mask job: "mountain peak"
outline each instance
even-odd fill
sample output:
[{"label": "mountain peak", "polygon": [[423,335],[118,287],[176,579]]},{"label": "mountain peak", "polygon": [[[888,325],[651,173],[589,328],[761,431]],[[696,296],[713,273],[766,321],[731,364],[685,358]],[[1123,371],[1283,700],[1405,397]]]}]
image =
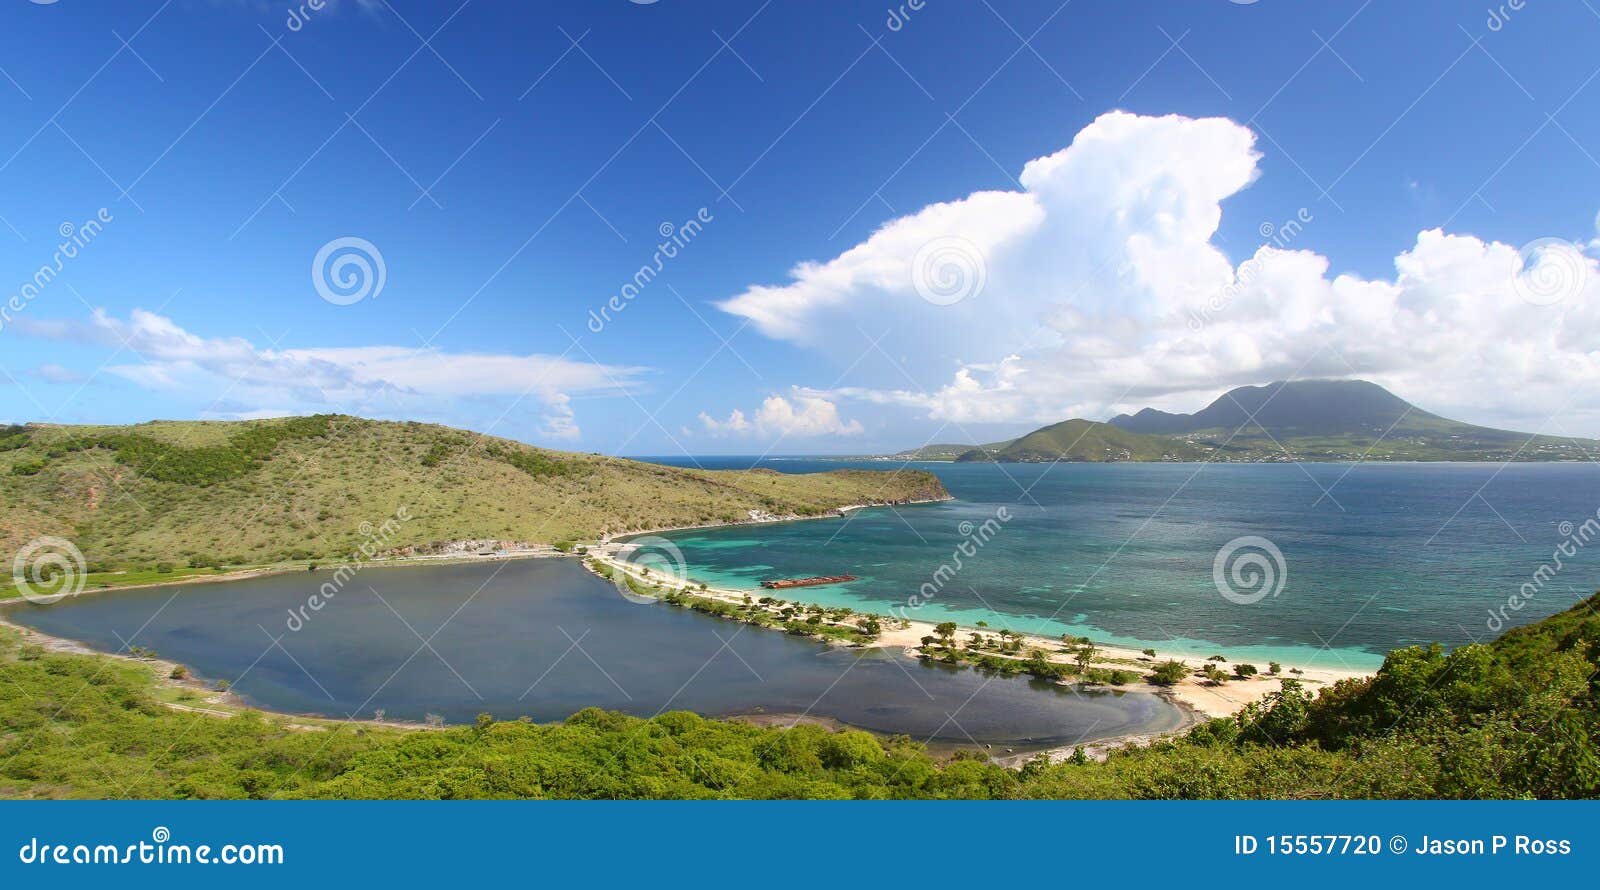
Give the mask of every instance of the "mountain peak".
[{"label": "mountain peak", "polygon": [[1175,414],[1147,408],[1132,415],[1119,415],[1110,422],[1119,428],[1138,433],[1173,435],[1209,430],[1263,429],[1275,436],[1322,435],[1361,433],[1380,434],[1403,423],[1440,421],[1444,419],[1420,409],[1373,382],[1361,380],[1320,379],[1276,382],[1258,386],[1242,386],[1229,391],[1195,414]]}]

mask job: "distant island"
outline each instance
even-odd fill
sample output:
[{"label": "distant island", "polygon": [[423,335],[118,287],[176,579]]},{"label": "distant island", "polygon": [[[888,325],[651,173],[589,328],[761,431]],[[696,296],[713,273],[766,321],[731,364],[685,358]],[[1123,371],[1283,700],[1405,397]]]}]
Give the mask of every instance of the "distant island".
[{"label": "distant island", "polygon": [[1285,381],[1233,389],[1194,414],[1175,414],[1149,408],[1111,418],[1108,423],[1075,418],[1038,429],[1014,440],[978,445],[934,444],[868,459],[900,461],[1104,462],[1211,461],[1217,462],[1366,461],[1525,461],[1585,460],[1600,452],[1600,440],[1538,435],[1490,428],[1454,421],[1426,411],[1371,382],[1356,380]]}]

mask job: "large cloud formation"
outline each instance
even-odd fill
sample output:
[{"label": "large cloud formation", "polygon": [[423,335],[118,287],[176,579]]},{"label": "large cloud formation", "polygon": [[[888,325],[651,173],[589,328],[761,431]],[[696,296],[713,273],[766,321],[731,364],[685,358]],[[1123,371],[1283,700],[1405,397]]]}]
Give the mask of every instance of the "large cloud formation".
[{"label": "large cloud formation", "polygon": [[[883,351],[906,362],[905,384],[805,390],[808,395],[908,407],[931,419],[949,422],[1050,422],[1073,416],[1100,417],[1148,404],[1191,410],[1228,387],[1288,378],[1359,377],[1375,380],[1432,410],[1555,433],[1600,434],[1600,273],[1580,246],[1556,239],[1527,249],[1438,230],[1423,231],[1395,260],[1395,276],[1381,281],[1330,272],[1330,262],[1303,245],[1315,239],[1315,218],[1290,208],[1283,216],[1292,224],[1262,234],[1263,245],[1237,265],[1214,243],[1225,200],[1250,185],[1260,173],[1254,134],[1233,121],[1111,112],[1087,125],[1065,149],[1025,165],[1018,191],[980,192],[895,219],[831,261],[798,264],[784,286],[754,286],[718,305],[773,338],[819,348],[888,329]],[[915,378],[918,357],[944,362],[938,377]]]}]

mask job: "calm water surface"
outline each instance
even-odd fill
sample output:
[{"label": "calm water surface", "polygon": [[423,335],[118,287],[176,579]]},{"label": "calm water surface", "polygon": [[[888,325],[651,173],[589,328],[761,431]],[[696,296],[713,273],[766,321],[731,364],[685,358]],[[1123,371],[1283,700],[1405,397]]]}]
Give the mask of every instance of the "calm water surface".
[{"label": "calm water surface", "polygon": [[[1307,661],[1333,667],[1371,667],[1392,647],[1437,641],[1453,646],[1494,636],[1490,619],[1566,539],[1563,523],[1580,525],[1600,508],[1600,465],[1594,464],[1119,464],[1012,465],[916,463],[940,476],[956,502],[865,511],[851,518],[673,533],[694,579],[753,590],[762,578],[854,573],[856,583],[787,592],[784,597],[877,611],[904,605],[961,544],[963,523],[979,525],[1005,507],[1014,518],[914,617],[1041,633],[1090,635],[1107,641],[1245,658]],[[1284,554],[1286,581],[1276,595],[1246,606],[1222,598],[1213,576],[1214,559],[1221,547],[1241,535],[1267,537]],[[1523,610],[1507,612],[1509,627],[1565,609],[1600,586],[1599,540],[1576,553]],[[886,470],[898,464],[779,459],[760,463],[786,473],[855,467]],[[749,458],[699,459],[706,468],[751,466]]]},{"label": "calm water surface", "polygon": [[809,714],[884,733],[905,733],[932,742],[1032,745],[1062,744],[1174,727],[1181,716],[1171,704],[1145,694],[1086,694],[1021,678],[994,678],[880,652],[865,655],[664,605],[631,603],[571,560],[541,559],[494,563],[367,569],[297,631],[288,630],[289,613],[332,576],[329,572],[287,574],[223,584],[187,585],[84,596],[45,606],[26,605],[7,610],[12,620],[112,652],[129,642],[188,665],[204,680],[229,679],[235,691],[257,705],[297,713],[369,717],[380,708],[391,718],[422,720],[427,713],[464,723],[485,711],[505,720],[526,715],[539,722],[561,720],[590,705],[647,717],[665,710],[689,710],[708,715]]}]

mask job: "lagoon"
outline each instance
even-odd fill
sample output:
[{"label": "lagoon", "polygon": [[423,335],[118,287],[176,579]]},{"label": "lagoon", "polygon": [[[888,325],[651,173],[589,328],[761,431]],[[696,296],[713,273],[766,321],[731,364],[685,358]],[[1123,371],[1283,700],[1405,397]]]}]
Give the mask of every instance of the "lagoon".
[{"label": "lagoon", "polygon": [[689,710],[709,716],[800,715],[943,744],[1045,747],[1176,728],[1184,715],[1158,696],[1140,693],[1086,692],[1018,677],[991,677],[972,670],[932,665],[882,650],[850,650],[707,616],[661,603],[633,603],[571,559],[534,559],[364,570],[320,610],[292,618],[331,572],[297,572],[226,583],[179,585],[79,596],[46,606],[23,604],[6,608],[6,618],[47,633],[114,652],[137,644],[190,667],[200,679],[230,681],[234,692],[256,706],[292,713],[367,719],[381,709],[388,719],[422,720],[431,714],[459,724],[486,712],[503,719],[561,720],[588,706],[648,717],[666,710]]}]

